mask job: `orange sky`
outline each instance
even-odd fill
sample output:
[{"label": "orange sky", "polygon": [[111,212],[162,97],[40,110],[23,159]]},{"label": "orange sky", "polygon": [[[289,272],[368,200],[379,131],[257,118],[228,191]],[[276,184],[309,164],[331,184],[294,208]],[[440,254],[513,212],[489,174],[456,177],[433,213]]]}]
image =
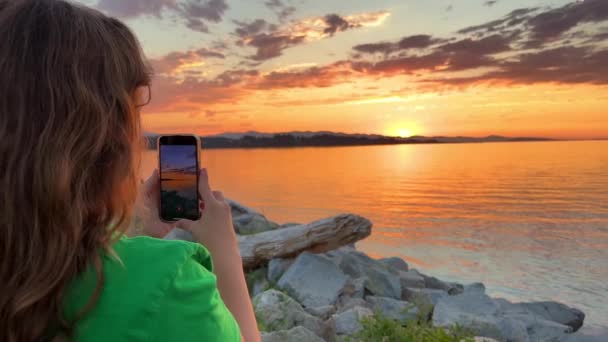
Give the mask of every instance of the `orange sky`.
[{"label": "orange sky", "polygon": [[218,0],[189,7],[191,0],[151,0],[141,7],[130,7],[133,3],[99,0],[93,4],[105,12],[123,18],[137,33],[155,71],[152,89],[153,101],[143,112],[145,130],[150,132],[212,134],[233,131],[283,132],[297,130],[324,130],[404,136],[419,135],[502,135],[584,139],[608,137],[608,3],[604,0],[517,0],[492,2],[477,0],[463,4],[450,0],[431,2],[390,0],[375,2],[361,0],[340,4],[317,0],[296,1],[278,0],[245,3],[234,0]]}]

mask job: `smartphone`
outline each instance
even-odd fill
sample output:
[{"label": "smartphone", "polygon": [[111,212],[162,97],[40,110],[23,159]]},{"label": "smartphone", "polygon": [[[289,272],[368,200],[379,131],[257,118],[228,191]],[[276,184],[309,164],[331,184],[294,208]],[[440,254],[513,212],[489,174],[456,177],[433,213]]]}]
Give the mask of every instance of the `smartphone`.
[{"label": "smartphone", "polygon": [[160,180],[160,194],[159,215],[161,220],[167,222],[173,222],[181,219],[198,220],[201,216],[199,192],[198,193],[199,161],[200,141],[197,137],[189,135],[163,135],[158,138],[158,153]]}]

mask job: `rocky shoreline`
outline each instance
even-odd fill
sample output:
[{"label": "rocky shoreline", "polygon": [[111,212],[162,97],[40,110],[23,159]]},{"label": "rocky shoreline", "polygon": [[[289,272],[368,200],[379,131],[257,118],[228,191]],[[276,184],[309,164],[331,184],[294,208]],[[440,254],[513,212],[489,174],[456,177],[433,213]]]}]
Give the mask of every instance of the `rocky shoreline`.
[{"label": "rocky shoreline", "polygon": [[[356,249],[354,242],[371,234],[371,223],[366,219],[353,215],[344,215],[304,225],[296,224],[279,225],[266,219],[262,214],[229,200],[245,266],[248,285],[262,333],[262,340],[266,342],[313,341],[345,341],[362,330],[361,319],[379,313],[388,318],[403,323],[422,317],[436,327],[463,327],[478,336],[475,340],[521,342],[544,341],[570,342],[602,341],[601,337],[590,337],[574,333],[584,325],[585,313],[557,302],[514,303],[486,295],[484,284],[478,283],[464,285],[438,279],[411,268],[406,261],[399,258],[374,259]],[[321,233],[332,229],[342,232],[338,238]],[[168,238],[185,238],[183,232],[173,231]]]}]

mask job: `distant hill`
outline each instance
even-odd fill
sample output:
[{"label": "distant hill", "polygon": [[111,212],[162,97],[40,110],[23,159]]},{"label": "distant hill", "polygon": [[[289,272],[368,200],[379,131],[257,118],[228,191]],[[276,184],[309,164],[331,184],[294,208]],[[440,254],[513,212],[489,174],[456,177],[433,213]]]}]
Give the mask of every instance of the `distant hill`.
[{"label": "distant hill", "polygon": [[[433,137],[415,136],[406,138],[385,136],[374,134],[352,134],[336,132],[322,131],[313,132],[309,131],[297,131],[282,133],[264,133],[253,131],[238,133],[226,133],[208,136],[200,137],[204,148],[251,148],[274,147],[341,146],[372,145],[411,144],[465,143],[504,142],[535,141],[548,141],[553,139],[530,137],[506,137],[493,135],[485,137],[467,137],[461,136],[453,137],[437,136]],[[150,148],[155,148],[157,135],[153,133],[145,133]]]}]

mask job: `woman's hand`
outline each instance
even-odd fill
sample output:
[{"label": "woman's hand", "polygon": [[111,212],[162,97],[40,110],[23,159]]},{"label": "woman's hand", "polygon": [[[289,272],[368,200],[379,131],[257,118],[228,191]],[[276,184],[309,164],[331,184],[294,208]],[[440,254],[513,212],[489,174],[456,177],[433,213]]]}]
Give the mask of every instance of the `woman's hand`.
[{"label": "woman's hand", "polygon": [[209,185],[207,170],[201,168],[199,179],[199,193],[204,203],[204,207],[201,218],[197,221],[185,220],[178,221],[176,225],[181,228],[190,231],[197,241],[203,245],[210,251],[213,264],[213,270],[217,278],[217,287],[224,302],[238,323],[244,340],[248,342],[260,342],[260,337],[253,308],[246,284],[241,258],[239,253],[237,237],[232,224],[231,210],[222,193],[218,191],[212,191]]},{"label": "woman's hand", "polygon": [[199,175],[199,193],[204,203],[204,207],[201,218],[197,221],[183,219],[177,222],[176,226],[191,232],[197,241],[206,247],[211,253],[213,257],[223,254],[234,252],[238,252],[238,246],[236,234],[233,227],[230,207],[223,195],[220,191],[212,191],[209,184],[208,174],[206,169],[201,169]]},{"label": "woman's hand", "polygon": [[135,213],[131,230],[133,235],[145,235],[158,238],[163,238],[167,233],[173,229],[174,225],[161,221],[159,217],[159,210],[160,182],[158,170],[154,170],[151,176],[140,185],[138,196],[135,207]]}]

